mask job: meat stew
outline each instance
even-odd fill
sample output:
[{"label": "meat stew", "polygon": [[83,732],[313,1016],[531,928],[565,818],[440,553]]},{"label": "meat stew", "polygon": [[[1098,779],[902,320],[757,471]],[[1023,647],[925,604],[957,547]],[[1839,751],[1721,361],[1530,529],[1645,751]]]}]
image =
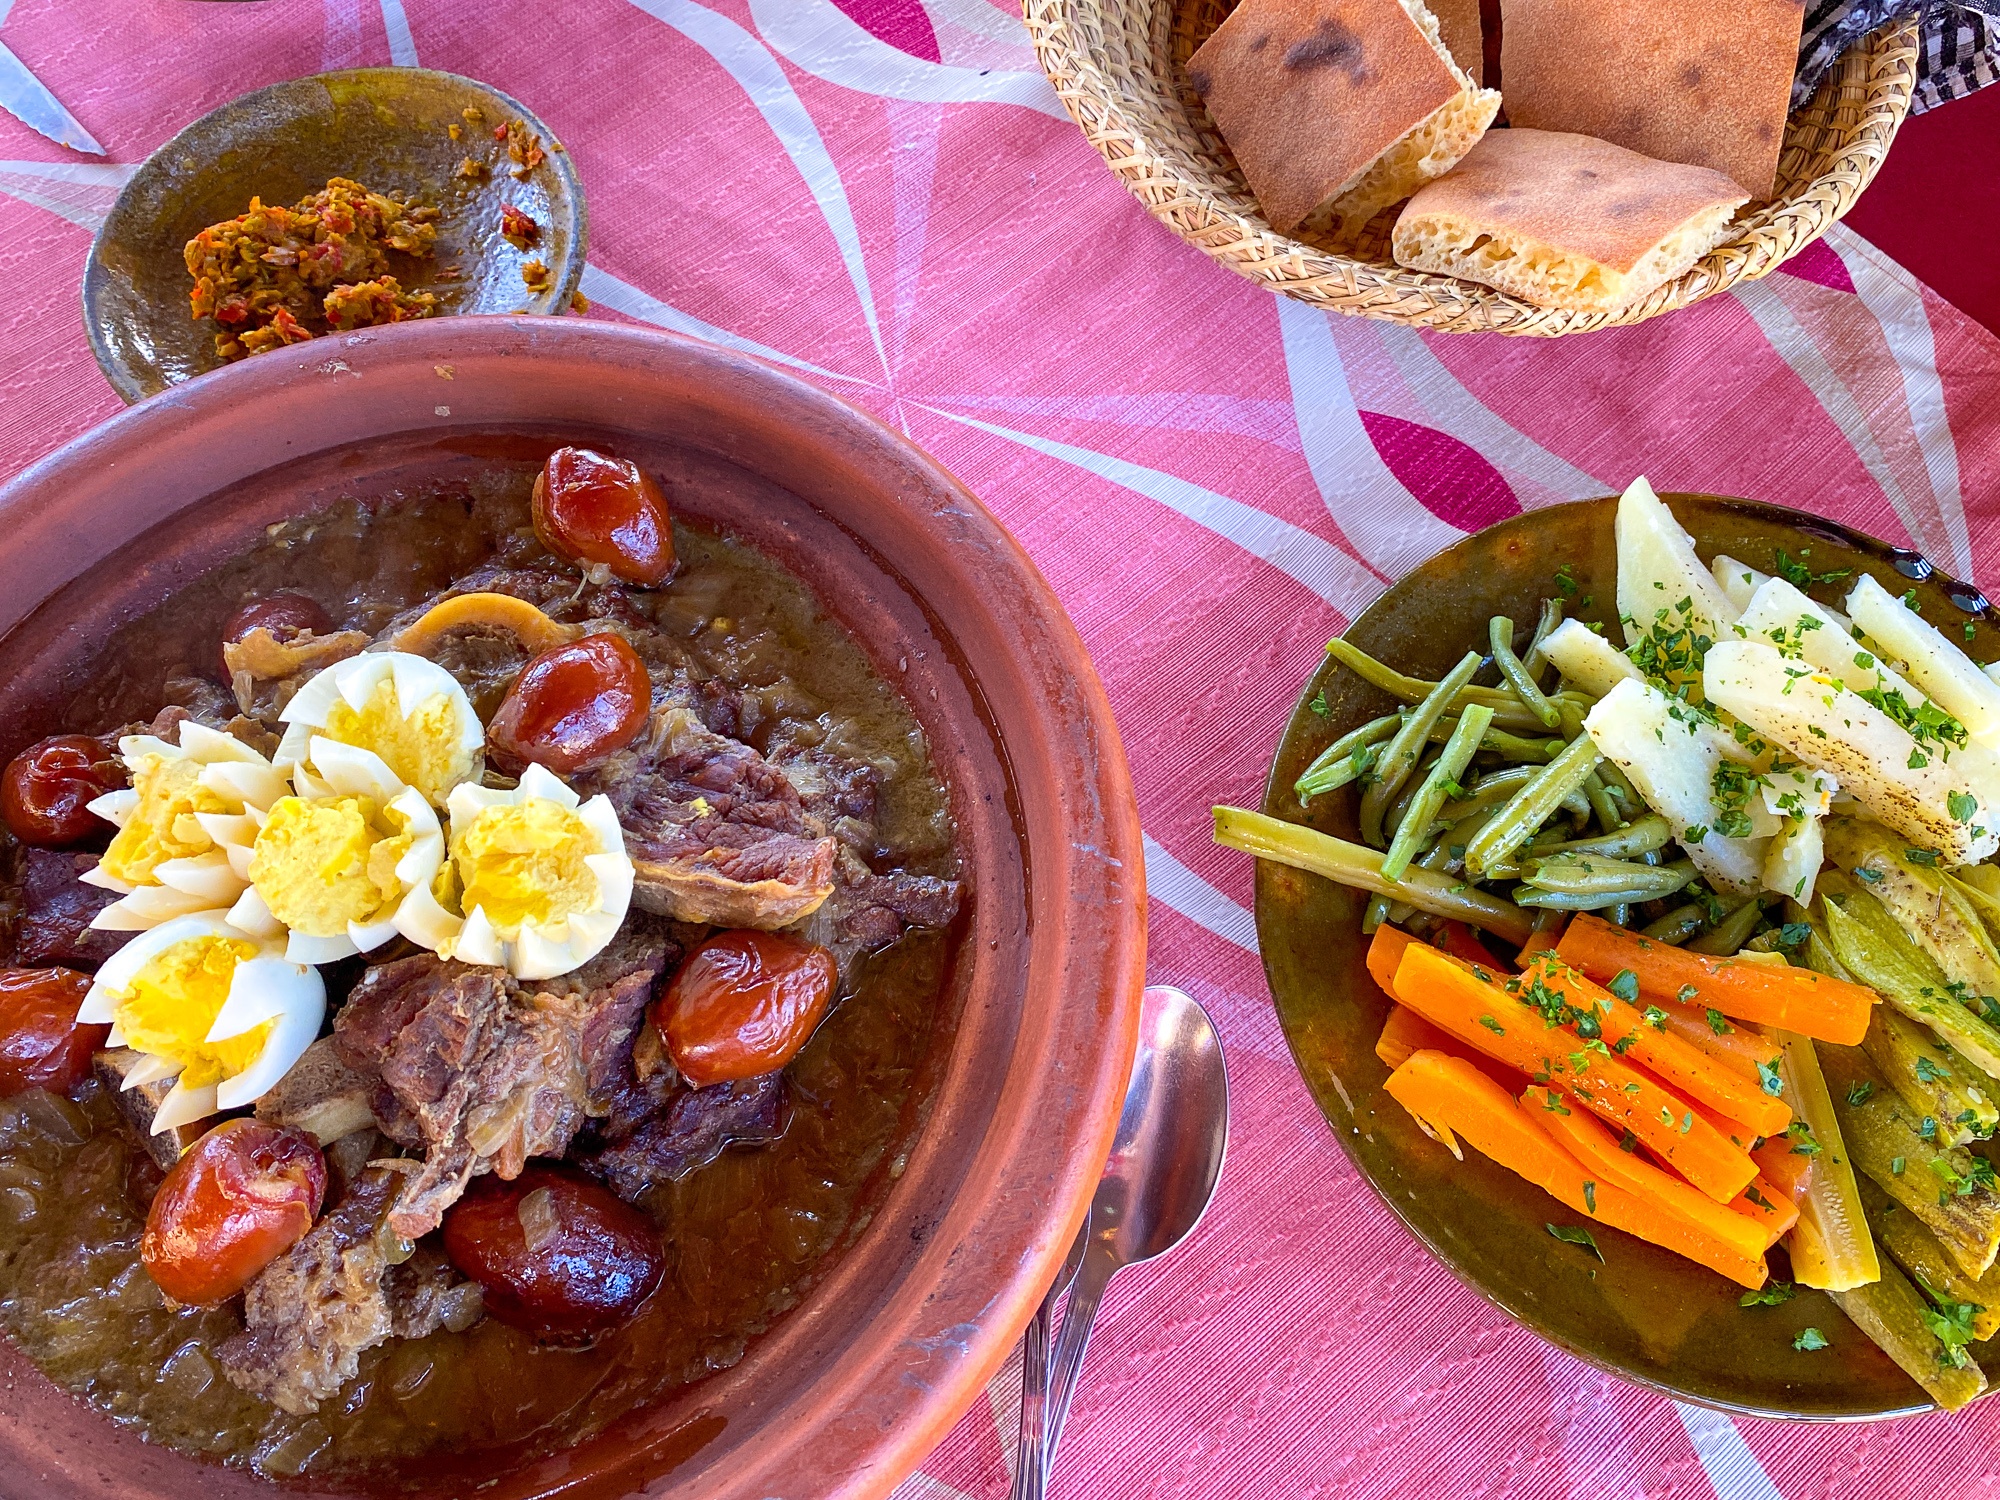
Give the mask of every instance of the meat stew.
[{"label": "meat stew", "polygon": [[[960,893],[948,800],[914,716],[800,583],[742,543],[674,521],[662,586],[636,587],[596,558],[550,552],[529,510],[533,469],[500,463],[481,481],[340,508],[273,528],[262,543],[109,639],[96,670],[46,733],[142,728],[170,751],[286,762],[285,738],[314,713],[328,738],[359,722],[358,688],[313,709],[314,680],[407,655],[443,669],[478,728],[564,672],[523,670],[592,639],[621,673],[605,696],[631,698],[630,656],[645,678],[645,712],[581,713],[585,733],[554,735],[555,756],[522,752],[540,724],[576,725],[578,714],[538,700],[430,812],[452,822],[443,862],[401,899],[438,905],[448,937],[427,945],[414,921],[363,952],[343,951],[381,910],[342,913],[255,878],[228,909],[274,922],[322,989],[318,1022],[286,1072],[250,1105],[273,1125],[317,1134],[326,1155],[325,1209],[240,1294],[203,1307],[168,1302],[141,1250],[163,1172],[231,1111],[180,1120],[170,1104],[195,1069],[129,1086],[132,1047],[110,1048],[69,1096],[30,1090],[0,1101],[0,1320],[51,1376],[154,1440],[280,1476],[358,1474],[411,1458],[506,1446],[545,1451],[581,1440],[639,1405],[728,1363],[811,1287],[820,1263],[859,1230],[920,1105],[914,1087],[949,971]],[[829,994],[765,1069],[695,1086],[673,1060],[668,981],[721,931],[774,931],[832,976]],[[148,893],[84,880],[108,860],[129,888],[134,865],[108,825],[73,847],[9,844],[5,887],[12,962],[107,974],[145,909],[104,917]],[[554,973],[539,936],[480,936],[474,910],[502,911],[522,870],[561,886],[560,865],[521,845],[523,805],[572,830],[601,801],[629,863],[629,903],[598,947]],[[590,1317],[493,1316],[525,1298],[491,1266],[609,1234],[596,1194],[652,1226],[659,1276],[628,1255],[623,1289],[572,1287]],[[504,1254],[452,1253],[454,1206],[476,1199],[489,1223],[494,1187],[550,1179],[510,1198],[521,1239]],[[282,847],[323,852],[273,805],[260,810],[254,859]],[[419,837],[374,806],[347,810],[372,849]],[[393,784],[422,804],[424,756],[412,755]],[[331,753],[297,763],[332,787]],[[566,915],[572,942],[593,912]],[[377,738],[385,767],[405,749]]]}]

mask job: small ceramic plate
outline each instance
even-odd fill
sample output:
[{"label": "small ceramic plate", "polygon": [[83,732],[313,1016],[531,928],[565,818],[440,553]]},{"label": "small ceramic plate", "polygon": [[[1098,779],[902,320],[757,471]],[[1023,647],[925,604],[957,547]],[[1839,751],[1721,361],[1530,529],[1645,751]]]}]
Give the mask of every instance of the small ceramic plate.
[{"label": "small ceramic plate", "polygon": [[[538,118],[505,93],[457,75],[415,68],[370,68],[314,75],[250,93],[195,121],[149,156],[126,185],[93,243],[83,282],[84,322],[93,351],[109,381],[129,403],[219,366],[213,322],[191,318],[184,246],[201,229],[243,213],[253,195],[269,204],[291,205],[342,175],[371,189],[441,208],[436,253],[425,261],[392,256],[399,281],[439,294],[442,314],[560,312],[568,307],[585,265],[586,214],[583,193],[570,157]],[[522,180],[514,179],[505,146],[491,132],[517,118],[540,138],[546,157]],[[502,206],[518,207],[541,227],[539,241],[523,251],[500,236]],[[531,293],[521,269],[537,259],[549,269],[546,286]],[[488,168],[480,178],[457,175],[467,156]],[[462,271],[458,280],[436,279],[450,265]],[[483,125],[465,121],[466,109],[479,110]]]},{"label": "small ceramic plate", "polygon": [[[1603,1369],[1677,1398],[1765,1418],[1870,1419],[1930,1409],[1924,1394],[1819,1292],[1805,1292],[1778,1307],[1740,1308],[1739,1287],[1688,1261],[1607,1227],[1594,1229],[1605,1263],[1550,1236],[1544,1225],[1574,1217],[1555,1200],[1471,1150],[1462,1164],[1425,1136],[1381,1087],[1388,1072],[1372,1051],[1390,1003],[1366,972],[1360,924],[1365,899],[1347,888],[1276,863],[1258,863],[1256,921],[1269,984],[1297,1065],[1350,1160],[1419,1239],[1457,1276],[1522,1325]],[[1493,526],[1438,555],[1384,594],[1347,632],[1347,639],[1405,673],[1435,679],[1484,638],[1493,614],[1532,621],[1565,566],[1578,587],[1569,612],[1588,620],[1615,621],[1614,498],[1539,510]],[[1957,637],[1966,622],[1976,621],[1975,658],[2000,657],[2000,638],[1983,595],[1936,572],[1918,555],[1798,512],[1736,499],[1670,494],[1666,499],[1706,560],[1720,552],[1769,572],[1781,547],[1817,571],[1866,570],[1898,595],[1913,587],[1923,615]],[[1301,807],[1291,787],[1303,768],[1340,734],[1395,707],[1390,698],[1328,660],[1307,685],[1279,749],[1265,795],[1263,811],[1351,839],[1357,836],[1351,788]],[[1808,1325],[1822,1330],[1831,1346],[1816,1352],[1794,1351],[1793,1338]],[[1309,707],[1323,689],[1327,716]]]}]

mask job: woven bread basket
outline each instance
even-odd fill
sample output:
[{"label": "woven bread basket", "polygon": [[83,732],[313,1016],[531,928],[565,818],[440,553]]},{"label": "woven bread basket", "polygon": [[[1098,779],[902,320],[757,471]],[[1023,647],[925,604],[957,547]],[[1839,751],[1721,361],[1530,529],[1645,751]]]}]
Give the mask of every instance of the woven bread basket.
[{"label": "woven bread basket", "polygon": [[1548,309],[1458,278],[1406,270],[1393,263],[1386,248],[1393,212],[1380,216],[1350,254],[1284,236],[1270,227],[1185,73],[1188,58],[1233,8],[1234,0],[1025,0],[1024,13],[1040,62],[1073,118],[1128,189],[1175,234],[1229,268],[1280,293],[1332,310],[1445,331],[1482,331],[1549,336],[1639,322],[1765,275],[1814,240],[1847,211],[1877,170],[1910,106],[1919,38],[1915,21],[1890,24],[1850,48],[1787,124],[1774,200],[1746,208],[1731,237],[1681,276],[1620,313],[1585,313]]}]

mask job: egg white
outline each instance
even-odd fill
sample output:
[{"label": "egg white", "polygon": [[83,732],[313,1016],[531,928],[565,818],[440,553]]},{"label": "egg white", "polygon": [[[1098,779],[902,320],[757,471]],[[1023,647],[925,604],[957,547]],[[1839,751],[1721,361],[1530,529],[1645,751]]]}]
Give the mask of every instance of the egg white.
[{"label": "egg white", "polygon": [[584,802],[566,783],[545,768],[531,762],[515,789],[494,789],[467,782],[454,789],[449,806],[453,839],[488,808],[546,799],[575,812],[598,846],[597,852],[585,855],[583,862],[597,879],[600,894],[595,908],[548,923],[525,923],[512,938],[502,935],[478,905],[460,917],[438,905],[427,886],[410,892],[399,910],[403,935],[449,959],[508,968],[516,977],[529,980],[551,978],[573,971],[601,951],[621,927],[629,908],[634,879],[633,867],[624,845],[622,828],[607,796],[600,794]]},{"label": "egg white", "polygon": [[312,676],[289,701],[279,716],[286,727],[272,760],[282,769],[308,762],[322,778],[333,774],[313,758],[315,743],[336,743],[314,733],[324,729],[336,704],[343,702],[355,713],[362,712],[384,680],[393,680],[396,702],[406,719],[435,697],[442,696],[451,703],[458,752],[475,760],[484,751],[484,729],[461,684],[444,668],[426,658],[402,651],[364,652],[331,665]]},{"label": "egg white", "polygon": [[[240,961],[232,972],[229,993],[203,1041],[226,1041],[268,1021],[275,1023],[263,1046],[244,1070],[213,1085],[190,1089],[178,1081],[155,1113],[152,1128],[158,1134],[256,1101],[285,1075],[317,1036],[327,1008],[324,983],[316,968],[289,961],[267,941],[255,956]],[[127,943],[99,969],[79,1009],[78,1023],[111,1024],[108,1046],[128,1046],[117,1024],[117,1004],[127,995],[136,976],[156,957],[184,939],[212,936],[258,943],[258,938],[213,912],[178,917],[148,929]],[[169,1059],[146,1053],[122,1082],[125,1089],[178,1077],[183,1067]]]},{"label": "egg white", "polygon": [[[254,817],[289,790],[282,773],[255,750],[231,736],[188,719],[179,726],[179,745],[151,735],[125,736],[118,746],[129,771],[146,755],[198,761],[200,785],[240,810],[229,814],[195,813],[196,820],[218,846],[199,855],[166,860],[154,869],[154,882],[136,886],[96,867],[80,876],[84,882],[119,893],[121,897],[93,917],[91,927],[117,931],[143,930],[184,915],[226,909],[238,898],[247,880],[247,870],[237,870],[224,848],[223,831]],[[139,793],[130,787],[101,796],[88,804],[92,812],[123,829],[139,805]]]},{"label": "egg white", "polygon": [[227,911],[227,921],[245,933],[264,941],[284,940],[286,960],[296,964],[319,965],[377,949],[405,930],[402,908],[418,890],[434,909],[430,888],[446,856],[445,834],[434,810],[423,795],[400,780],[375,752],[315,735],[309,741],[308,760],[291,766],[292,792],[312,800],[362,795],[401,814],[415,840],[394,868],[403,895],[368,923],[350,922],[345,935],[318,936],[287,930],[249,880],[251,860],[268,808],[225,828],[220,819],[203,821],[245,883]]}]

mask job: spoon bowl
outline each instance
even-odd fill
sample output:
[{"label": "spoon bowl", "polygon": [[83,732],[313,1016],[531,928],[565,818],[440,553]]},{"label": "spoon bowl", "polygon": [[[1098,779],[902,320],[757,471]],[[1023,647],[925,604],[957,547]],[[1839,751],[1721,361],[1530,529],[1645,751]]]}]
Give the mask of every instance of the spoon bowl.
[{"label": "spoon bowl", "polygon": [[1178,989],[1156,985],[1143,992],[1136,1054],[1117,1131],[1086,1225],[1087,1244],[1054,1353],[1045,1438],[1035,1471],[1025,1471],[1015,1495],[1040,1500],[1048,1466],[1053,1462],[1087,1347],[1094,1318],[1109,1280],[1122,1269],[1169,1252],[1194,1230],[1212,1197],[1226,1156],[1229,1106],[1227,1076],[1220,1039],[1210,1018],[1193,998]]},{"label": "spoon bowl", "polygon": [[1210,1019],[1194,999],[1175,988],[1150,987],[1143,996],[1138,1049],[1114,1145],[1093,1205],[1090,1223],[1093,1246],[1106,1245],[1119,1268],[1167,1254],[1195,1228],[1211,1198],[1226,1154],[1228,1110],[1227,1081],[1220,1040]]}]

